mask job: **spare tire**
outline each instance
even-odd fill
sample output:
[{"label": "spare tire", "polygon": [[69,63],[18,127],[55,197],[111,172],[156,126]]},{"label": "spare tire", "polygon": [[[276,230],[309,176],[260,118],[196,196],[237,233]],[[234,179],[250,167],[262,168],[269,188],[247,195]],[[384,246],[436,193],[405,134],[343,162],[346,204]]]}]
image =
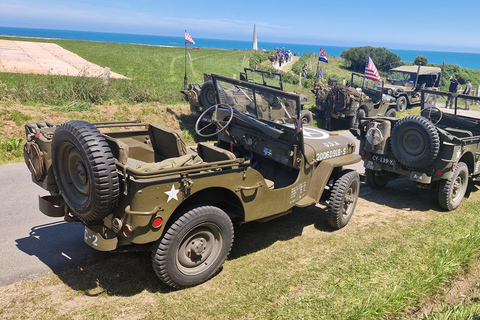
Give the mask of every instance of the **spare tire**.
[{"label": "spare tire", "polygon": [[54,173],[60,192],[68,206],[79,219],[86,223],[99,221],[105,217],[117,207],[120,195],[119,188],[119,180],[114,158],[105,138],[93,124],[83,121],[70,121],[61,125],[56,129],[52,141],[52,164]]},{"label": "spare tire", "polygon": [[208,80],[202,85],[200,95],[200,101],[202,105],[205,109],[217,104],[225,104],[226,102],[226,94],[224,89],[221,85],[217,83],[217,88],[219,93],[219,97],[220,101],[216,102],[216,94],[214,89],[214,85],[212,80]]},{"label": "spare tire", "polygon": [[424,117],[416,115],[412,115],[403,118],[398,121],[393,128],[391,136],[391,141],[392,151],[400,163],[410,168],[415,169],[424,167],[430,164],[438,155],[440,147],[440,140],[438,132],[436,128],[430,120]]},{"label": "spare tire", "polygon": [[302,124],[305,125],[309,126],[313,126],[313,115],[311,111],[309,110],[303,109],[302,111],[301,109]]}]

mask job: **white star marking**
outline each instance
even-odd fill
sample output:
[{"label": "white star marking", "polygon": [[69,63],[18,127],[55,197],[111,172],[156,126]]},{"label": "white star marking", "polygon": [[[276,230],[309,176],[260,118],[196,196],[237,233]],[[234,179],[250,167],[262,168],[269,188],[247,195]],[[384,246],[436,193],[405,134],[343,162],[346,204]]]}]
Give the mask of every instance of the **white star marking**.
[{"label": "white star marking", "polygon": [[172,187],[170,191],[164,192],[164,193],[168,195],[167,204],[170,200],[174,199],[178,201],[178,199],[177,194],[178,194],[180,190],[175,188],[173,184]]},{"label": "white star marking", "polygon": [[303,132],[304,136],[308,138],[308,139],[319,140],[327,139],[329,136],[330,135],[326,132],[319,129],[308,127],[304,128],[303,127]]},{"label": "white star marking", "polygon": [[460,156],[461,152],[459,149],[457,152],[457,160]]}]

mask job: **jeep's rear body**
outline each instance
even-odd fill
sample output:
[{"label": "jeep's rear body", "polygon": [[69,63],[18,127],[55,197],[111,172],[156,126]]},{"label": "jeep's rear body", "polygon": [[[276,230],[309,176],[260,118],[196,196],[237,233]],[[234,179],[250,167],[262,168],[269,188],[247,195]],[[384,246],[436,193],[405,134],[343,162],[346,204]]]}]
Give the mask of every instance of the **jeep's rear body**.
[{"label": "jeep's rear body", "polygon": [[316,104],[317,108],[320,112],[320,117],[326,119],[330,118],[348,120],[355,119],[360,109],[364,116],[383,116],[395,102],[394,98],[383,93],[383,83],[365,79],[363,74],[352,73],[351,80],[348,85],[340,85],[330,79],[327,87],[321,84],[317,85],[313,91],[316,96]]},{"label": "jeep's rear body", "polygon": [[[358,130],[351,131],[360,138],[360,152],[366,169],[371,170],[375,175],[394,178],[400,175],[407,176],[420,186],[433,188],[437,186],[436,182],[451,179],[458,163],[465,163],[468,168],[469,175],[478,175],[480,171],[480,123],[477,111],[467,110],[462,110],[460,103],[467,99],[474,101],[480,101],[480,99],[475,97],[460,95],[454,97],[449,93],[430,90],[422,90],[422,117],[410,116],[413,120],[426,121],[433,129],[432,136],[438,137],[438,152],[422,165],[412,160],[409,164],[399,160],[399,154],[395,154],[395,150],[410,150],[413,159],[422,152],[437,143],[428,141],[424,132],[415,128],[411,130],[397,131],[406,135],[402,138],[393,137],[394,128],[407,118],[396,119],[381,117],[374,117],[362,119]],[[448,97],[454,98],[456,107],[453,111],[445,109],[445,102]],[[394,143],[403,143],[411,144],[401,149],[396,149]],[[430,96],[429,102],[425,101],[425,96]],[[413,130],[417,130],[418,136],[412,134]]]}]

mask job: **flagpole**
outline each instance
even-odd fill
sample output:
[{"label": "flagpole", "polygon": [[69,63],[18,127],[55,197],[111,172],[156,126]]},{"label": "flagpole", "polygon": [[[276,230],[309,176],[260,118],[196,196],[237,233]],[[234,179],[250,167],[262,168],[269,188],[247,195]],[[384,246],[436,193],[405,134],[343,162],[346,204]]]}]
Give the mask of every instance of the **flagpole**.
[{"label": "flagpole", "polygon": [[[188,89],[187,88],[187,80],[188,82],[187,75],[187,43],[185,38],[185,67],[184,84],[184,90]],[[185,32],[186,34],[186,29]]]}]

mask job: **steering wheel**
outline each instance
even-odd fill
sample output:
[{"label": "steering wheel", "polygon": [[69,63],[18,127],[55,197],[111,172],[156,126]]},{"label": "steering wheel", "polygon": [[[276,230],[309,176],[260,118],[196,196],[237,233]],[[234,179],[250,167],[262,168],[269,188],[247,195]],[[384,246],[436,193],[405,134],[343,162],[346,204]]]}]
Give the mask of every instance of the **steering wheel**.
[{"label": "steering wheel", "polygon": [[[234,111],[233,107],[227,104],[220,103],[212,106],[206,109],[199,117],[196,122],[195,126],[195,130],[198,135],[205,138],[212,137],[225,130],[232,120],[233,119]],[[209,128],[213,126],[215,126],[214,133],[203,133]],[[228,115],[224,116],[222,115],[228,113]]]},{"label": "steering wheel", "polygon": [[430,106],[421,110],[420,111],[419,115],[428,118],[435,126],[438,122],[439,123],[443,116],[443,113],[438,107],[434,106]]}]

